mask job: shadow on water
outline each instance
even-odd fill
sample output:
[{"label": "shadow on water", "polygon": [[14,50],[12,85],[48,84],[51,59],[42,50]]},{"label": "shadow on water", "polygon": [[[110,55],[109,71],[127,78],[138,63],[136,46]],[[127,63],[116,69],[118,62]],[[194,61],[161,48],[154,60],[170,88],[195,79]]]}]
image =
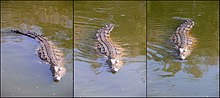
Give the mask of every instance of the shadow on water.
[{"label": "shadow on water", "polygon": [[[87,2],[79,1],[75,1],[74,4],[74,55],[74,95],[77,96],[146,96],[146,56],[145,58],[146,50],[145,51],[146,43],[146,22],[145,24],[146,16],[146,2],[128,2],[116,1],[112,2],[106,1],[85,1]],[[123,66],[119,72],[115,74],[111,74],[109,67],[105,62],[106,58],[102,56],[96,48],[96,30],[110,23],[114,24],[114,28],[110,35],[112,40],[114,44],[120,46],[123,50],[123,57],[122,55]]]},{"label": "shadow on water", "polygon": [[[148,96],[219,96],[218,86],[219,78],[219,36],[219,17],[219,2],[201,2],[197,1],[193,2],[153,2],[149,1],[147,7],[147,42],[147,80],[148,78],[147,87],[147,92]],[[198,42],[190,56],[184,60],[179,60],[175,57],[176,53],[171,46],[169,42],[171,34],[175,33],[176,28],[180,25],[181,21],[173,19],[175,17],[191,18],[195,23],[195,24],[191,32],[193,36],[197,38]],[[160,6],[160,8],[157,7]]]},{"label": "shadow on water", "polygon": [[[36,1],[1,1],[1,77],[1,96],[7,97],[12,96],[16,97],[19,96],[73,96],[73,56],[72,58],[73,52],[73,44],[72,38],[73,18],[72,14],[73,10],[73,2],[69,1],[60,2]],[[33,31],[46,37],[50,40],[56,45],[64,52],[65,66],[67,70],[65,75],[62,80],[56,83],[53,80],[49,64],[44,63],[37,55],[36,51],[41,45],[35,40],[26,36],[11,33],[6,31],[11,28]]]}]

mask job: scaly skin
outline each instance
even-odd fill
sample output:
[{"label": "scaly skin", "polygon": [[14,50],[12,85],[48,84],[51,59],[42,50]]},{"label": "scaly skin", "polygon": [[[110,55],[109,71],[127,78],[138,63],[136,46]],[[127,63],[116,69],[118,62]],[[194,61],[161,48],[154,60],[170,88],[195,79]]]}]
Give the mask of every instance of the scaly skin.
[{"label": "scaly skin", "polygon": [[191,30],[194,25],[194,22],[190,19],[185,19],[181,25],[177,28],[176,33],[172,35],[171,40],[172,38],[171,42],[173,43],[173,47],[177,50],[178,55],[178,59],[179,58],[183,60],[191,54],[194,44],[195,46],[196,39],[191,36],[190,33]]},{"label": "scaly skin", "polygon": [[120,46],[118,46],[112,42],[111,38],[110,37],[110,33],[113,29],[113,24],[108,24],[110,25],[105,25],[107,26],[100,28],[102,29],[97,30],[96,36],[98,43],[97,48],[100,52],[100,53],[104,55],[108,58],[106,62],[109,66],[110,67],[112,72],[114,73],[118,72],[121,67],[122,67],[123,63],[120,59],[122,55],[120,54],[122,54],[120,49],[122,49],[118,47]]},{"label": "scaly skin", "polygon": [[11,30],[11,32],[24,35],[32,38],[37,40],[41,45],[41,48],[39,49],[38,50],[39,57],[44,61],[50,64],[51,66],[50,68],[53,75],[53,79],[56,83],[57,82],[65,75],[66,71],[66,69],[64,67],[63,55],[61,51],[59,50],[58,49],[52,42],[47,40],[48,39],[44,37],[44,36],[36,34],[35,32],[26,31],[16,30]]}]

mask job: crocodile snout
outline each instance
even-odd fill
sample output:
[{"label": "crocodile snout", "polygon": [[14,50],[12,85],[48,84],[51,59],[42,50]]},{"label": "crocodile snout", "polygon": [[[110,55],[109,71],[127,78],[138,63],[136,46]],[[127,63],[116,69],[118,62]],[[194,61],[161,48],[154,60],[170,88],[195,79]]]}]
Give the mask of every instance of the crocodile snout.
[{"label": "crocodile snout", "polygon": [[57,82],[61,80],[61,77],[54,76],[56,77],[53,78],[54,82]]},{"label": "crocodile snout", "polygon": [[115,73],[119,71],[119,69],[115,67],[112,67],[111,70],[112,73]]}]

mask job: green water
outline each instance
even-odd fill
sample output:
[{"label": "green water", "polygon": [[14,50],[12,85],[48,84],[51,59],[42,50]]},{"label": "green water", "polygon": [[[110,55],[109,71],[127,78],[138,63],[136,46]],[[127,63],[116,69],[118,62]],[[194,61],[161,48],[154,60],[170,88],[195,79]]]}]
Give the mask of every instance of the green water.
[{"label": "green water", "polygon": [[[146,2],[142,1],[133,2],[113,1],[90,1],[92,2],[84,1],[75,1],[74,4],[74,82],[74,96],[124,96],[146,96]],[[96,49],[95,44],[96,41],[95,36],[97,30],[109,23],[115,24],[115,26],[111,34],[111,38],[115,43],[123,48],[123,66],[119,72],[115,74],[109,73],[109,67],[105,64],[105,60]]]},{"label": "green water", "polygon": [[69,1],[32,1],[1,1],[1,31],[10,28],[15,28],[25,30],[29,30],[43,35],[53,42],[64,52],[65,66],[67,68],[67,72],[60,82],[56,83],[53,80],[49,65],[41,61],[36,52],[36,51],[41,45],[35,40],[25,36],[8,33],[1,33],[1,96],[9,97],[13,96],[17,97],[18,96],[62,96],[73,96],[73,63],[72,58],[73,52],[73,37],[72,39],[73,33],[72,34],[73,28],[73,2]]},{"label": "green water", "polygon": [[[41,61],[36,52],[40,45],[37,41],[26,36],[9,33],[1,33],[1,96],[7,97],[46,96],[69,96],[84,97],[133,96],[211,96],[219,96],[219,1],[146,1],[73,1],[1,1],[1,30],[14,28],[33,31],[46,37],[57,45],[64,52],[65,66],[68,69],[66,75],[57,83],[53,82],[49,65]],[[115,44],[121,47],[123,54],[121,58],[123,62],[123,66],[118,73],[113,74],[109,71],[109,67],[105,62],[106,58],[103,57],[96,48],[96,40],[95,35],[97,30],[109,23],[113,23],[115,27],[111,33],[111,38]],[[174,56],[175,52],[170,45],[169,40],[170,36],[175,32],[176,28],[180,25],[181,21],[174,19],[174,17],[191,18],[195,23],[191,33],[198,41],[194,48],[192,54],[183,61],[179,60]]]},{"label": "green water", "polygon": [[[200,1],[188,2],[168,2],[170,1],[162,2],[157,2],[149,1],[147,4],[147,67],[147,95],[150,96],[219,96],[219,32],[219,2],[215,1],[199,2]],[[176,28],[180,25],[181,21],[173,19],[173,17],[191,18],[195,23],[191,33],[198,41],[197,45],[190,56],[186,60],[182,61],[178,60],[172,56],[174,53],[168,42],[170,36],[175,32]]]}]

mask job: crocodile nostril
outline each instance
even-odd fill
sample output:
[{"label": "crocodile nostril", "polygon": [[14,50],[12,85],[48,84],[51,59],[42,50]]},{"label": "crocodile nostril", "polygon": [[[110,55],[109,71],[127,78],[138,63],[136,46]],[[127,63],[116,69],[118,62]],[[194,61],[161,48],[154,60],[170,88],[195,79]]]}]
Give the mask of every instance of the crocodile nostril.
[{"label": "crocodile nostril", "polygon": [[54,82],[57,82],[61,80],[61,77],[56,76],[53,78]]},{"label": "crocodile nostril", "polygon": [[115,73],[119,71],[119,69],[118,68],[114,68],[114,67],[110,70],[114,73]]},{"label": "crocodile nostril", "polygon": [[178,58],[181,60],[185,60],[185,58],[183,57]]}]

